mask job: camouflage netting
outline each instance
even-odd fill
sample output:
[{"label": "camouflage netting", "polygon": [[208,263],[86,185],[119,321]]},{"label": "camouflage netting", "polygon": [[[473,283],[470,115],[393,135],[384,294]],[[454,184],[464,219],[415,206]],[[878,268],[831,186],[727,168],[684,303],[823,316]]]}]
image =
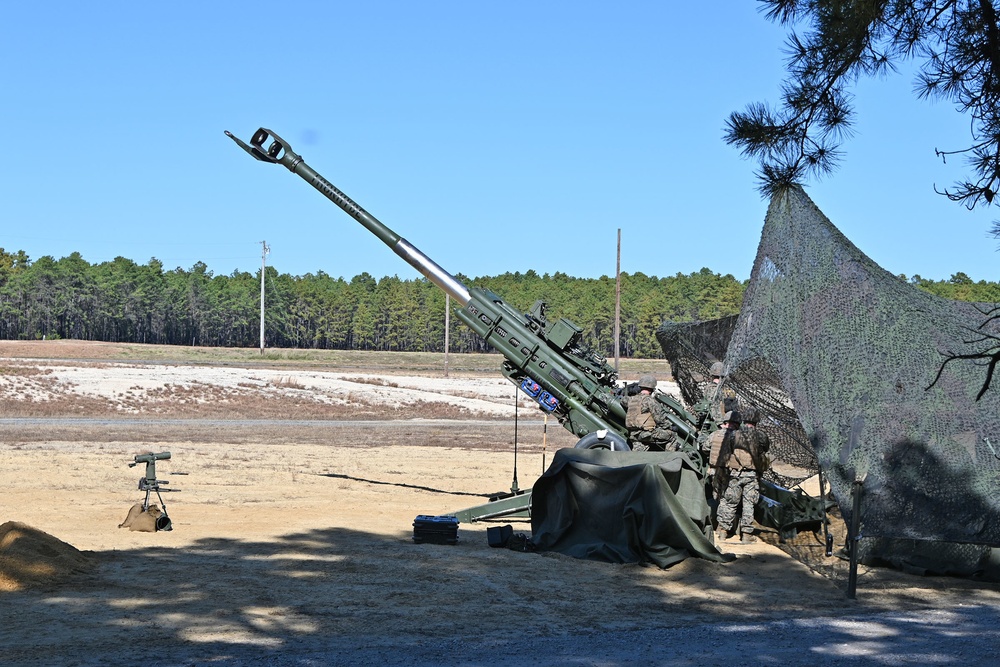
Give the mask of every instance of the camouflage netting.
[{"label": "camouflage netting", "polygon": [[755,405],[765,413],[761,425],[771,436],[775,469],[769,477],[787,487],[821,469],[847,523],[852,519],[852,488],[861,481],[861,551],[863,558],[928,571],[970,574],[981,572],[1000,538],[1000,390],[994,386],[976,401],[987,371],[983,362],[960,360],[949,362],[935,383],[947,355],[983,352],[983,334],[1000,335],[1000,327],[981,330],[991,305],[956,302],[930,295],[883,270],[840,233],[800,188],[776,194],[769,207],[759,247],[739,317],[686,325],[665,323],[657,333],[688,404],[700,398],[699,382],[713,360],[724,357],[727,375],[723,385],[734,390],[741,406]]},{"label": "camouflage netting", "polygon": [[[761,409],[763,417],[759,427],[768,433],[771,441],[771,455],[774,460],[772,468],[764,474],[765,478],[783,487],[791,487],[817,474],[819,463],[787,395],[781,388],[781,382],[772,367],[757,363],[751,374],[749,366],[742,368],[740,373],[728,373],[724,386],[737,392],[739,409],[752,405]],[[737,315],[703,322],[677,324],[666,322],[661,326],[656,335],[670,362],[673,376],[687,405],[694,406],[704,398],[703,391],[709,375],[709,366],[716,361],[723,360],[738,321]]]}]

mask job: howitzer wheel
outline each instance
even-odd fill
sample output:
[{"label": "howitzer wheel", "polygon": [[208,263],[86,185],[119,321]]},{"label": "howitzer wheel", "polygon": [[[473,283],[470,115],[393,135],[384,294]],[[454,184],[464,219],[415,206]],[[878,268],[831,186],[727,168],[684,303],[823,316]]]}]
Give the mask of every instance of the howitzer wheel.
[{"label": "howitzer wheel", "polygon": [[602,430],[590,433],[582,437],[574,446],[574,448],[593,449],[605,449],[615,451],[630,451],[630,447],[625,439],[617,433]]}]

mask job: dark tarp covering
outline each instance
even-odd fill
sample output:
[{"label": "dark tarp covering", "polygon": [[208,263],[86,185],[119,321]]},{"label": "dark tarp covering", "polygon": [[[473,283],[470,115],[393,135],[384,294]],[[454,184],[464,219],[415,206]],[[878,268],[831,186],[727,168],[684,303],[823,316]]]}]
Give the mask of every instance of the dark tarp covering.
[{"label": "dark tarp covering", "polygon": [[692,555],[718,562],[730,562],[735,556],[721,554],[713,544],[710,510],[705,494],[704,480],[685,452],[641,452],[567,448],[557,451],[549,468],[532,488],[531,515],[532,540],[538,551],[553,551],[578,558],[619,563],[651,562],[665,569]]}]

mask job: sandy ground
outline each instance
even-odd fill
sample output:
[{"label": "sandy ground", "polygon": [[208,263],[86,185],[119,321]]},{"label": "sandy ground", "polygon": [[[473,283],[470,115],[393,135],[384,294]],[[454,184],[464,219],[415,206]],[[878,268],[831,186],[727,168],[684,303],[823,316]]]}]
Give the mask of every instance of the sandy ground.
[{"label": "sandy ground", "polygon": [[[486,523],[461,524],[456,545],[415,544],[413,519],[477,505],[514,485],[528,490],[556,449],[574,442],[559,426],[544,427],[538,412],[519,411],[516,460],[511,385],[495,378],[362,377],[356,372],[242,369],[63,361],[54,366],[9,356],[0,381],[3,410],[0,473],[0,663],[6,665],[278,665],[497,664],[619,665],[646,664],[994,664],[990,648],[1000,645],[1000,586],[944,577],[917,577],[881,568],[860,567],[856,599],[846,598],[846,567],[839,560],[811,569],[765,539],[753,546],[722,545],[738,559],[723,565],[690,558],[671,569],[584,561],[553,554],[522,553],[488,546]],[[229,419],[183,410],[183,419],[140,407],[185,384],[196,383],[218,405],[221,389],[263,396],[269,410],[301,405],[303,391],[316,395],[316,405],[366,405],[364,412],[410,401],[419,406],[460,403],[464,418],[378,421],[327,420]],[[136,486],[144,466],[128,467],[136,453],[170,451],[171,459],[157,462],[157,475],[173,491],[162,494],[174,530],[147,533],[117,527],[144,494]],[[28,402],[80,395],[100,416],[33,417]],[[531,533],[525,520],[502,520],[519,532]],[[44,383],[29,369],[45,367]],[[806,539],[800,549],[822,551]]]}]

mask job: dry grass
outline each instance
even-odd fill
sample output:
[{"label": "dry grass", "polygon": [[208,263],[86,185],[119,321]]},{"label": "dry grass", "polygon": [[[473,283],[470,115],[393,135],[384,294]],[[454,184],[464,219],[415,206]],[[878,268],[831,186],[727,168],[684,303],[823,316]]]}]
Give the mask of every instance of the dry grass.
[{"label": "dry grass", "polygon": [[305,390],[306,386],[296,379],[289,377],[283,377],[271,383],[274,386],[283,389],[288,389]]},{"label": "dry grass", "polygon": [[[107,343],[59,340],[55,341],[0,341],[0,376],[7,381],[0,385],[0,418],[113,417],[201,419],[365,420],[370,419],[497,419],[495,415],[474,411],[448,401],[416,400],[387,405],[359,388],[365,386],[399,389],[399,383],[378,375],[444,376],[444,354],[434,353],[365,352],[318,350],[268,350],[261,356],[258,350]],[[167,384],[153,389],[133,385],[111,397],[87,395],[63,386],[48,366],[55,364],[79,366],[94,369],[127,362],[248,368],[257,370],[346,372],[362,371],[366,374],[344,378],[360,387],[336,401],[318,400],[304,380],[286,374],[257,383],[244,380],[235,386],[221,386],[205,382]],[[448,356],[448,374],[460,378],[499,375],[500,354],[452,354]],[[669,377],[669,367],[665,360],[624,360],[620,362],[623,380],[651,370],[662,377]],[[459,398],[479,398],[473,392],[457,389],[442,393]]]},{"label": "dry grass", "polygon": [[[441,374],[445,368],[445,357],[443,353],[419,352],[386,352],[288,349],[266,349],[263,355],[256,348],[219,348],[56,340],[52,341],[0,341],[0,356],[25,359],[70,359],[100,361],[144,361],[271,368],[310,368],[341,371],[358,370],[376,374],[383,369],[408,374]],[[502,356],[498,354],[452,354],[447,355],[448,372],[457,376],[499,373]],[[664,359],[635,359],[623,358],[618,361],[622,380],[636,380],[642,373],[651,372],[662,378],[670,378],[669,363]]]},{"label": "dry grass", "polygon": [[34,378],[51,374],[52,370],[41,367],[36,364],[32,364],[28,365],[24,364],[13,363],[0,366],[0,375],[15,376],[15,377]]},{"label": "dry grass", "polygon": [[398,383],[388,381],[380,378],[362,377],[352,377],[347,379],[352,382],[360,384],[366,384],[375,386],[390,387],[399,387]]},{"label": "dry grass", "polygon": [[50,398],[39,400],[29,397],[29,390],[17,389],[0,393],[0,418],[37,418],[78,417],[99,418],[158,417],[184,419],[258,420],[263,419],[309,420],[426,419],[496,419],[494,415],[475,412],[446,402],[420,400],[405,404],[387,405],[375,402],[362,392],[352,392],[342,404],[321,402],[314,399],[301,383],[288,380],[273,384],[283,390],[301,390],[301,395],[288,391],[272,394],[265,393],[254,387],[227,388],[209,384],[195,383],[190,386],[168,385],[143,392],[119,394],[115,400],[70,393],[55,394],[52,387],[44,388],[53,392]]}]

